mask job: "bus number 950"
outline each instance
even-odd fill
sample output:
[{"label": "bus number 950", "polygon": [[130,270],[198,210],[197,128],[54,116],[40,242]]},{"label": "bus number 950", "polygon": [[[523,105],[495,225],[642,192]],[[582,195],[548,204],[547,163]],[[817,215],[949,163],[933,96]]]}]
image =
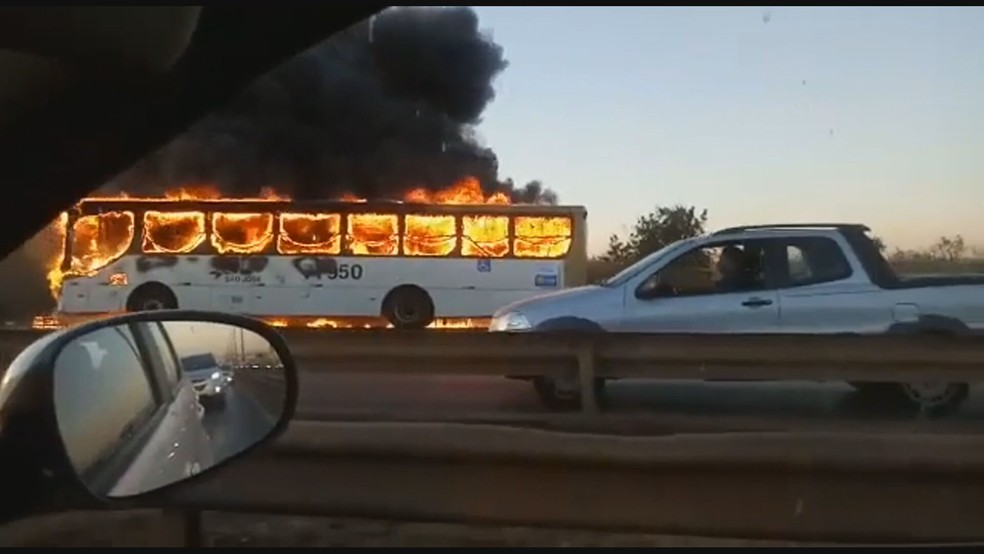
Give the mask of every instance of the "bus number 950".
[{"label": "bus number 950", "polygon": [[360,280],[363,275],[363,267],[359,264],[338,264],[337,266],[328,268],[325,274],[327,278],[332,280],[337,279],[345,280],[349,279],[356,280]]}]

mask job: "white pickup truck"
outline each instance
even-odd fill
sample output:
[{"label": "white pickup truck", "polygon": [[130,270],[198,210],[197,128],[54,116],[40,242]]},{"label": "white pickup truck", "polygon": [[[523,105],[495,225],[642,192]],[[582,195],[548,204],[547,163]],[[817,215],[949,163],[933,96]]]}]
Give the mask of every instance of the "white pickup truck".
[{"label": "white pickup truck", "polygon": [[[862,224],[792,224],[736,227],[670,244],[599,284],[573,288],[516,302],[495,312],[489,331],[604,330],[614,332],[783,333],[860,334],[901,332],[959,334],[978,332],[984,327],[984,277],[968,276],[899,277],[891,268]],[[947,413],[961,404],[970,390],[967,383],[851,383],[863,393],[895,397],[928,412]],[[518,377],[532,380],[544,403],[560,406],[578,403],[576,380]]]}]

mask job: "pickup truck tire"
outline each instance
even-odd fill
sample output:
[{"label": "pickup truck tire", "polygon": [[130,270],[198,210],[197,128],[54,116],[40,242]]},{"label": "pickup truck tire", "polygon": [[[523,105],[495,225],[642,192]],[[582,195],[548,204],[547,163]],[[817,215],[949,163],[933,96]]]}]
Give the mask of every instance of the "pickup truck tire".
[{"label": "pickup truck tire", "polygon": [[937,416],[947,415],[955,411],[969,397],[969,385],[965,383],[900,383],[896,386],[900,392],[908,401],[912,408],[928,415]]},{"label": "pickup truck tire", "polygon": [[849,384],[867,399],[876,402],[884,402],[894,406],[934,416],[943,416],[953,412],[964,402],[969,395],[969,385],[965,383],[894,383],[872,382],[850,382]]},{"label": "pickup truck tire", "polygon": [[[549,410],[560,411],[572,411],[581,409],[580,379],[576,370],[567,373],[560,377],[537,376],[532,378],[534,389],[541,401]],[[574,316],[564,316],[545,321],[536,326],[535,332],[567,332],[600,333],[605,332],[604,328],[594,321]],[[597,377],[594,381],[595,397],[600,408],[604,401],[603,395],[606,385],[606,379]]]},{"label": "pickup truck tire", "polygon": [[[575,411],[581,409],[580,379],[575,375],[558,378],[550,377],[533,377],[533,386],[540,400],[550,411]],[[598,378],[594,380],[595,397],[600,405],[603,401],[603,396],[606,383],[606,379]]]},{"label": "pickup truck tire", "polygon": [[[906,408],[921,414],[936,417],[948,415],[958,409],[969,395],[969,384],[956,382],[933,383],[911,382],[909,383],[865,383],[864,387],[888,399],[891,393],[887,387],[893,386],[895,390],[895,398],[901,401]],[[890,332],[924,335],[947,336],[959,335],[969,331],[966,325],[953,318],[930,315],[922,315],[917,323],[910,327],[903,324],[893,326]]]}]

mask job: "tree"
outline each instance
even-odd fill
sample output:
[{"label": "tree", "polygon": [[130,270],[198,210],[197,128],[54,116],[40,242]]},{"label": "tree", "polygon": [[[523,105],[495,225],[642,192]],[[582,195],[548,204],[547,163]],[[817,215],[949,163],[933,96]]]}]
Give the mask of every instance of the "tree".
[{"label": "tree", "polygon": [[879,251],[883,254],[887,250],[887,246],[883,240],[877,236],[872,236],[871,240]]},{"label": "tree", "polygon": [[963,237],[959,234],[952,238],[943,236],[931,247],[930,251],[933,258],[950,262],[958,261],[962,258],[966,250],[966,246]]},{"label": "tree", "polygon": [[707,209],[697,213],[695,206],[687,207],[680,205],[671,207],[657,206],[653,212],[638,218],[632,231],[626,239],[614,235],[610,236],[608,251],[601,257],[602,261],[624,264],[629,264],[676,241],[706,234]]}]

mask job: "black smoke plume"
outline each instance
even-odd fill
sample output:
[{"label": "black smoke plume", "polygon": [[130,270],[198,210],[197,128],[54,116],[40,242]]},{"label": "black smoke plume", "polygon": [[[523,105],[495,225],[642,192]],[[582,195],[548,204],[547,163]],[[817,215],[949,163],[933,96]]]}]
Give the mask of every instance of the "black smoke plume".
[{"label": "black smoke plume", "polygon": [[536,181],[517,189],[509,179],[499,180],[496,155],[477,141],[473,129],[495,94],[492,81],[508,66],[501,47],[480,30],[477,14],[469,8],[450,8],[393,8],[350,28],[288,62],[254,84],[231,105],[195,125],[190,131],[115,180],[106,189],[156,195],[173,186],[213,184],[228,196],[252,196],[268,185],[297,199],[333,198],[348,192],[364,197],[397,199],[412,188],[442,189],[468,176],[478,179],[485,193],[508,192],[516,202],[556,203],[556,195]]}]

